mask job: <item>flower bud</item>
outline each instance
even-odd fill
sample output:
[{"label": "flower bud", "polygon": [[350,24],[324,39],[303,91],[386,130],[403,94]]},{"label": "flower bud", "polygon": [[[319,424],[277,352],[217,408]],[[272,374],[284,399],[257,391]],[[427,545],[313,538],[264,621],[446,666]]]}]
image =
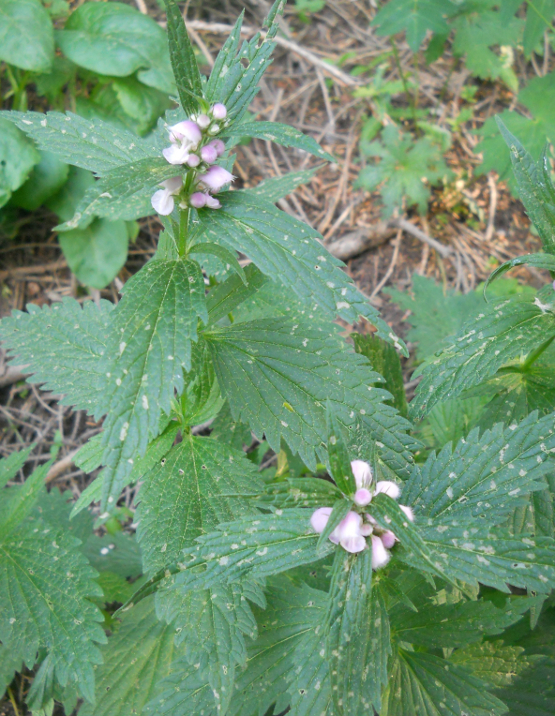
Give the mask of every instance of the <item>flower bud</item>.
[{"label": "flower bud", "polygon": [[381,540],[385,548],[390,549],[395,545],[397,539],[394,533],[390,531],[385,531],[380,537]]},{"label": "flower bud", "polygon": [[209,116],[205,114],[201,114],[197,117],[196,121],[198,125],[202,130],[206,129],[210,126],[211,122],[211,120]]},{"label": "flower bud", "polygon": [[215,135],[219,133],[221,128],[218,124],[213,124],[208,130],[208,134],[211,135]]},{"label": "flower bud", "polygon": [[371,563],[372,569],[376,570],[386,565],[390,558],[390,554],[379,537],[372,535],[371,539],[372,543],[372,554]]},{"label": "flower bud", "polygon": [[213,146],[216,151],[218,156],[221,156],[225,151],[225,145],[223,141],[219,139],[212,139],[207,146]]},{"label": "flower bud", "polygon": [[209,208],[213,209],[217,209],[221,208],[221,203],[217,198],[210,196],[212,195],[207,194],[206,197],[206,206]]},{"label": "flower bud", "polygon": [[395,483],[390,481],[378,481],[376,487],[376,494],[383,493],[389,496],[394,499],[398,499],[401,493],[399,486]]},{"label": "flower bud", "polygon": [[228,183],[234,180],[235,177],[223,167],[215,165],[209,168],[205,174],[199,176],[199,180],[212,192],[217,192]]},{"label": "flower bud", "polygon": [[209,144],[201,148],[201,156],[202,160],[208,164],[212,164],[216,161],[218,157],[218,152],[217,154],[216,148]]},{"label": "flower bud", "polygon": [[312,514],[311,519],[311,524],[315,532],[319,533],[323,532],[327,524],[330,515],[332,511],[332,507],[324,507],[318,509]]},{"label": "flower bud", "polygon": [[358,489],[367,488],[372,484],[372,471],[370,465],[364,461],[358,460],[351,461],[351,467],[356,484]]},{"label": "flower bud", "polygon": [[198,155],[194,154],[190,154],[187,159],[186,163],[188,166],[193,168],[199,165],[201,160],[200,159]]},{"label": "flower bud", "polygon": [[206,204],[206,200],[208,195],[201,192],[195,192],[190,196],[189,200],[190,206],[198,209],[204,207]]},{"label": "flower bud", "polygon": [[409,521],[414,522],[414,513],[412,509],[410,507],[402,505],[399,505],[400,508],[405,514],[409,520]]},{"label": "flower bud", "polygon": [[227,110],[225,106],[221,103],[215,103],[211,109],[211,113],[214,119],[218,120],[222,120],[226,118],[227,114]]},{"label": "flower bud", "polygon": [[362,506],[366,506],[371,502],[372,498],[372,494],[368,489],[364,488],[359,488],[356,492],[354,496],[354,501],[357,505]]},{"label": "flower bud", "polygon": [[371,524],[367,523],[363,523],[360,529],[360,533],[364,536],[368,536],[372,534],[373,532],[373,527]]}]

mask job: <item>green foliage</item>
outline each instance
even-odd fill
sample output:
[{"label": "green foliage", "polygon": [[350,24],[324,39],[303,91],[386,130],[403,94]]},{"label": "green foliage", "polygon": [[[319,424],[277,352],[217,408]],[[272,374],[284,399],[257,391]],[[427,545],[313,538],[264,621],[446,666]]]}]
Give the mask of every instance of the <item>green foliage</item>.
[{"label": "green foliage", "polygon": [[406,30],[407,41],[412,51],[417,52],[429,30],[442,36],[449,34],[449,28],[445,17],[454,12],[456,6],[449,0],[445,2],[441,0],[391,0],[379,11],[372,23],[377,26],[379,35],[392,35]]},{"label": "green foliage", "polygon": [[34,166],[40,162],[40,155],[17,128],[4,119],[0,117],[0,159],[2,170],[0,177],[0,207],[6,204],[14,191],[18,189],[26,180]]},{"label": "green foliage", "polygon": [[38,72],[44,72],[50,70],[54,56],[54,34],[51,20],[43,6],[38,0],[1,0],[0,5],[0,59],[23,69]]}]

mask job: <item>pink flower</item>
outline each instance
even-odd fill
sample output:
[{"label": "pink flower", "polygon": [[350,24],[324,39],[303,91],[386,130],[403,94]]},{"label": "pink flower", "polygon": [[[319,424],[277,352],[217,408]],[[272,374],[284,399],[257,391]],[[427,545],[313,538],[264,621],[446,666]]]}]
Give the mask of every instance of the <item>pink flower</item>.
[{"label": "pink flower", "polygon": [[207,146],[213,146],[216,151],[218,156],[221,156],[225,151],[225,145],[223,141],[219,139],[212,139]]},{"label": "pink flower", "polygon": [[376,570],[386,565],[390,559],[390,554],[385,547],[381,538],[374,535],[371,536],[372,545],[372,556],[371,563],[372,569]]},{"label": "pink flower", "polygon": [[372,484],[372,469],[366,462],[359,460],[355,460],[351,462],[351,467],[353,474],[358,489],[367,488]]},{"label": "pink flower", "polygon": [[205,174],[199,176],[199,180],[212,192],[216,192],[223,188],[225,185],[234,180],[235,177],[223,167],[215,165],[209,168]]},{"label": "pink flower", "polygon": [[201,148],[201,157],[203,161],[209,164],[213,164],[217,160],[218,156],[217,149],[209,144]]},{"label": "pink flower", "polygon": [[215,120],[222,120],[226,118],[227,114],[227,110],[225,106],[221,103],[216,103],[211,109],[211,113]]},{"label": "pink flower", "polygon": [[351,553],[358,553],[365,549],[366,543],[364,536],[361,532],[362,522],[362,516],[356,513],[351,510],[339,524],[330,537],[333,542],[338,543],[347,551]]},{"label": "pink flower", "polygon": [[155,192],[151,200],[153,208],[161,215],[165,216],[171,214],[175,205],[174,196],[178,194],[182,185],[182,177],[174,177],[161,183],[164,188]]},{"label": "pink flower", "polygon": [[195,150],[202,138],[202,134],[198,124],[190,120],[187,120],[176,124],[169,128],[169,135],[171,146],[164,149],[162,153],[166,160],[171,164],[177,165],[186,163],[192,150]]},{"label": "pink flower", "polygon": [[399,486],[395,483],[390,481],[378,481],[376,487],[376,494],[383,493],[389,496],[394,499],[398,499],[401,493]]},{"label": "pink flower", "polygon": [[186,161],[187,165],[191,167],[195,167],[199,165],[201,160],[199,156],[196,154],[189,154],[189,155]]},{"label": "pink flower", "polygon": [[162,153],[165,159],[172,165],[180,165],[186,163],[189,156],[189,151],[186,144],[172,144],[171,146],[163,149]]},{"label": "pink flower", "polygon": [[381,540],[385,548],[390,549],[395,545],[397,539],[394,533],[390,531],[385,531],[380,537]]},{"label": "pink flower", "polygon": [[372,499],[372,494],[368,489],[364,488],[359,488],[356,492],[354,496],[354,501],[357,505],[361,506],[365,506],[369,504]]},{"label": "pink flower", "polygon": [[201,208],[205,206],[208,195],[204,193],[200,192],[196,192],[191,195],[189,199],[190,205],[197,209]]},{"label": "pink flower", "polygon": [[367,536],[371,535],[373,532],[373,528],[372,524],[368,523],[363,523],[360,529],[361,534],[366,537]]},{"label": "pink flower", "polygon": [[198,125],[201,129],[205,129],[208,128],[211,123],[211,120],[209,116],[205,114],[200,114],[196,119],[196,121]]},{"label": "pink flower", "polygon": [[221,208],[221,203],[218,199],[207,194],[206,202],[206,206],[209,208],[213,209],[217,209]]},{"label": "pink flower", "polygon": [[311,524],[314,530],[318,533],[322,533],[326,526],[330,515],[332,511],[332,507],[324,507],[316,510],[311,517]]},{"label": "pink flower", "polygon": [[405,514],[409,520],[409,521],[414,522],[414,513],[412,509],[410,507],[402,505],[399,505],[400,508]]}]

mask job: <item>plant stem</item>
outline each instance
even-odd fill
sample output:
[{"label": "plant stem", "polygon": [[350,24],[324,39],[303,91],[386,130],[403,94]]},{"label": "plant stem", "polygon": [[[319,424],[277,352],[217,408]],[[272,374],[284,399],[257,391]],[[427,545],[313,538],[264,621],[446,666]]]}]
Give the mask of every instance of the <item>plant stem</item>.
[{"label": "plant stem", "polygon": [[530,368],[543,353],[551,344],[555,338],[555,336],[553,336],[548,339],[541,345],[529,354],[526,359],[522,367],[523,372]]},{"label": "plant stem", "polygon": [[7,688],[7,693],[13,709],[15,714],[15,716],[20,716],[20,713],[17,707],[13,693],[10,687]]}]

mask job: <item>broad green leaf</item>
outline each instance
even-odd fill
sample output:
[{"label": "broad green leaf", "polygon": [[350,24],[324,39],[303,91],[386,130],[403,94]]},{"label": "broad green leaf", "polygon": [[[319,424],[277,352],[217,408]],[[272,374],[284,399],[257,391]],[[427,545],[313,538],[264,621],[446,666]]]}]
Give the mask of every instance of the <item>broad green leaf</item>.
[{"label": "broad green leaf", "polygon": [[103,650],[104,662],[96,669],[96,705],[86,704],[80,709],[81,716],[131,716],[142,713],[145,705],[153,696],[157,683],[172,673],[174,661],[181,651],[174,646],[175,627],[163,624],[156,617],[152,598],[142,601],[125,614],[120,628],[109,640]]},{"label": "broad green leaf", "polygon": [[56,227],[57,231],[66,231],[87,225],[92,216],[101,216],[112,220],[123,219],[130,220],[153,213],[151,197],[162,182],[181,173],[174,165],[169,164],[163,157],[142,159],[132,164],[121,165],[105,173],[102,178],[89,188],[76,208],[74,217],[63,224]]},{"label": "broad green leaf", "polygon": [[[229,314],[238,306],[252,296],[257,294],[258,290],[269,281],[254,264],[250,264],[245,268],[246,286],[240,276],[236,275],[231,276],[212,290],[207,298],[207,307],[209,318],[209,323],[216,323]],[[273,287],[274,282],[270,282]]]},{"label": "broad green leaf", "polygon": [[533,413],[520,424],[504,428],[501,423],[479,436],[479,430],[475,429],[453,449],[449,442],[437,456],[433,452],[422,467],[415,467],[403,490],[403,500],[414,508],[418,515],[433,518],[435,524],[451,524],[454,518],[462,523],[481,518],[486,520],[488,525],[500,524],[526,495],[545,486],[542,477],[552,469],[548,457],[551,451],[555,449],[555,426],[552,414],[538,420],[537,414]]},{"label": "broad green leaf", "polygon": [[275,44],[273,40],[279,28],[278,21],[285,7],[285,0],[275,0],[263,25],[268,28],[264,39],[258,33],[248,42],[244,42],[238,52],[243,14],[239,17],[230,36],[217,57],[205,90],[205,97],[210,103],[221,102],[226,106],[228,113],[228,121],[239,122],[245,113],[258,91],[258,84],[271,62],[271,57]]},{"label": "broad green leaf", "polygon": [[105,219],[94,219],[88,226],[60,233],[58,237],[61,247],[69,267],[82,283],[93,288],[102,289],[112,281],[126,262],[128,247],[128,236],[126,223],[122,220],[112,221]]},{"label": "broad green leaf", "polygon": [[46,201],[46,206],[52,211],[57,214],[60,220],[65,221],[70,219],[74,216],[75,210],[88,188],[93,185],[95,181],[93,175],[88,171],[75,166],[69,166],[68,178],[66,182],[56,194]]},{"label": "broad green leaf", "polygon": [[294,477],[285,479],[279,479],[266,485],[266,495],[262,498],[264,502],[282,509],[286,507],[303,507],[315,509],[322,506],[332,506],[337,500],[342,499],[341,491],[329,480],[307,477]]},{"label": "broad green leaf", "polygon": [[225,265],[227,270],[231,270],[237,274],[241,279],[246,287],[247,281],[245,273],[237,258],[236,253],[229,250],[221,246],[211,243],[200,243],[195,245],[189,250],[189,254],[214,255]]},{"label": "broad green leaf", "polygon": [[0,489],[16,476],[18,471],[23,467],[34,447],[34,445],[32,445],[27,448],[13,452],[7,457],[0,460]]},{"label": "broad green leaf", "polygon": [[219,525],[217,531],[199,538],[197,548],[189,554],[179,566],[180,570],[171,580],[183,592],[211,587],[222,581],[235,582],[247,575],[256,580],[288,570],[300,565],[317,561],[336,548],[332,543],[327,543],[325,551],[318,552],[316,548],[319,536],[311,528],[309,510],[289,509],[265,515],[256,518],[248,517]]},{"label": "broad green leaf", "polygon": [[40,152],[40,161],[33,168],[26,182],[16,191],[11,200],[13,204],[29,211],[34,211],[56,194],[67,181],[69,170],[69,166],[58,159],[56,155],[49,152]]},{"label": "broad green leaf", "polygon": [[326,415],[328,431],[328,439],[327,444],[331,475],[339,489],[346,495],[353,495],[356,491],[357,486],[352,472],[348,449],[340,426],[331,408],[331,404],[328,401]]},{"label": "broad green leaf", "polygon": [[106,414],[102,436],[104,451],[103,461],[105,465],[102,503],[104,510],[109,499],[117,499],[124,481],[131,471],[134,461],[143,455],[150,440],[157,436],[162,411],[169,415],[174,391],[182,392],[184,385],[183,371],[191,368],[191,341],[197,341],[197,323],[199,319],[206,323],[208,318],[204,298],[204,284],[198,263],[188,260],[152,260],[124,286],[122,299],[112,314],[111,331],[107,346],[107,353],[110,360],[105,367],[108,378],[95,415]]},{"label": "broad green leaf", "polygon": [[263,490],[254,465],[242,453],[208,438],[185,436],[183,441],[169,452],[158,465],[145,474],[144,481],[139,494],[139,508],[137,514],[139,542],[142,550],[145,573],[151,576],[164,567],[178,561],[184,548],[192,548],[196,538],[217,528],[219,524],[257,512],[250,498]]},{"label": "broad green leaf", "polygon": [[[434,406],[424,421],[419,426],[418,435],[430,448],[440,449],[448,443],[456,443],[467,436],[471,429],[477,424],[482,425],[478,420],[481,416],[483,407],[487,402],[487,397],[473,397],[465,399],[457,398],[445,401]],[[500,420],[495,420],[486,424],[486,429]]]},{"label": "broad green leaf", "polygon": [[299,186],[308,182],[312,179],[319,167],[295,172],[293,171],[281,176],[272,177],[263,181],[259,184],[248,191],[266,200],[274,203],[292,193]]},{"label": "broad green leaf", "polygon": [[183,423],[187,425],[194,425],[213,420],[219,413],[225,401],[221,393],[208,347],[205,341],[193,346],[192,368],[187,375],[188,381],[184,392],[181,397],[181,407]]},{"label": "broad green leaf", "polygon": [[377,34],[383,36],[393,35],[406,30],[407,43],[413,52],[418,52],[428,30],[443,35],[447,34],[449,30],[445,17],[453,13],[456,7],[450,0],[391,0],[382,7],[373,20],[372,24],[378,27]]},{"label": "broad green leaf", "polygon": [[2,698],[7,688],[13,680],[16,671],[21,671],[23,664],[20,656],[2,645],[0,645],[0,698]]},{"label": "broad green leaf", "polygon": [[154,87],[148,87],[133,76],[125,78],[115,79],[112,83],[112,87],[124,112],[133,119],[137,133],[142,136],[153,130],[159,117],[172,105],[166,93],[162,92]]},{"label": "broad green leaf", "polygon": [[403,417],[407,417],[408,409],[404,385],[402,365],[399,356],[391,344],[386,342],[382,339],[368,335],[354,333],[353,338],[356,352],[365,356],[370,362],[373,369],[385,379],[385,385],[379,386],[386,388],[392,395],[393,399],[389,403],[398,410]]},{"label": "broad green leaf", "polygon": [[12,316],[4,318],[0,324],[0,336],[5,347],[19,364],[28,366],[28,371],[34,374],[27,379],[34,383],[43,383],[43,388],[63,397],[62,404],[69,404],[92,413],[96,408],[106,385],[105,366],[105,356],[109,322],[113,304],[102,300],[99,308],[91,301],[84,303],[83,307],[73,299],[65,298],[62,302],[42,309],[33,304],[28,304],[28,313],[14,311]]},{"label": "broad green leaf", "polygon": [[[0,117],[11,121],[36,142],[39,148],[57,154],[62,161],[94,172],[101,175],[116,167],[149,158],[160,158],[160,148],[148,139],[141,139],[131,132],[97,120],[89,120],[72,113],[49,112],[45,114],[34,112],[10,112],[0,112]],[[106,7],[105,3],[99,7]]]},{"label": "broad green leaf", "polygon": [[45,72],[50,70],[54,56],[54,36],[52,23],[48,14],[39,0],[0,0],[0,59],[10,64],[23,69],[38,72]]},{"label": "broad green leaf", "polygon": [[415,419],[422,419],[434,405],[444,400],[454,398],[463,391],[482,382],[495,374],[497,370],[510,361],[529,353],[555,333],[555,315],[549,311],[538,295],[534,302],[518,299],[500,299],[483,308],[481,313],[468,321],[460,332],[450,340],[450,344],[428,362],[421,371],[423,376],[410,407],[410,412]]},{"label": "broad green leaf", "polygon": [[230,247],[247,255],[270,278],[278,280],[291,290],[314,311],[319,310],[322,315],[339,316],[350,323],[357,322],[361,315],[378,328],[378,334],[401,348],[405,347],[389,327],[341,269],[342,263],[323,250],[317,233],[293,217],[277,209],[274,205],[247,191],[239,192],[225,192],[219,196],[223,206],[218,211],[202,210],[198,212],[200,229],[208,240]]},{"label": "broad green leaf", "polygon": [[46,523],[40,518],[31,517],[0,538],[0,640],[12,653],[20,656],[30,668],[34,665],[39,647],[48,649],[50,662],[60,685],[75,684],[85,699],[92,700],[94,695],[94,665],[100,662],[101,656],[94,642],[103,643],[106,637],[98,622],[103,621],[99,610],[89,601],[88,597],[101,596],[102,592],[93,580],[95,573],[77,548],[78,542],[62,528]]},{"label": "broad green leaf", "polygon": [[316,452],[322,452],[322,443],[327,441],[326,406],[328,399],[340,424],[353,425],[356,415],[364,417],[365,424],[373,437],[381,442],[383,459],[395,470],[406,471],[411,458],[407,447],[413,440],[403,434],[409,424],[391,408],[381,402],[390,395],[371,385],[379,378],[371,370],[364,358],[350,351],[331,326],[314,325],[304,320],[271,319],[237,324],[227,328],[213,328],[205,334],[212,354],[219,383],[230,404],[234,420],[248,423],[257,436],[265,435],[271,448],[278,452],[282,436],[294,453],[298,453],[308,467],[316,469]]},{"label": "broad green leaf", "polygon": [[78,65],[101,75],[125,77],[138,71],[138,78],[145,84],[170,93],[174,90],[167,46],[167,37],[161,27],[149,16],[141,13],[133,7],[119,2],[107,3],[84,3],[73,12],[62,30],[56,30],[56,40],[64,55]]},{"label": "broad green leaf", "polygon": [[525,55],[528,59],[536,48],[537,45],[543,37],[545,32],[551,28],[552,21],[555,10],[553,0],[527,0],[526,24],[524,30],[523,44]]},{"label": "broad green leaf", "polygon": [[140,549],[135,537],[123,532],[119,532],[114,535],[105,535],[101,537],[93,533],[83,546],[82,550],[93,567],[100,573],[108,571],[124,578],[137,578],[142,572],[142,559]]},{"label": "broad green leaf", "polygon": [[[244,137],[257,138],[274,142],[286,147],[294,147],[314,155],[321,159],[325,159],[334,163],[335,160],[333,156],[322,149],[314,139],[295,128],[289,125],[273,122],[258,121],[256,122],[250,122],[236,123],[228,129],[225,129],[222,134],[230,138],[240,138]],[[261,192],[256,192],[259,196]]]},{"label": "broad green leaf", "polygon": [[410,713],[422,716],[499,716],[508,712],[507,708],[499,699],[488,693],[484,683],[473,675],[463,667],[431,654],[399,650],[392,667],[381,716],[406,716]]},{"label": "broad green leaf", "polygon": [[45,477],[52,464],[52,459],[36,468],[23,484],[12,486],[11,488],[2,490],[2,502],[0,506],[0,540],[9,537],[14,528],[26,519],[32,512],[38,497],[43,489]]},{"label": "broad green leaf", "polygon": [[181,12],[174,0],[165,0],[170,57],[181,106],[188,116],[198,111],[199,107],[198,97],[202,97],[203,91],[201,79],[194,51],[189,38]]},{"label": "broad green leaf", "polygon": [[6,120],[4,117],[0,116],[0,165],[1,169],[0,176],[0,207],[4,206],[9,200],[13,192],[24,184],[34,167],[40,160],[40,155],[32,145],[19,130]]},{"label": "broad green leaf", "polygon": [[505,646],[501,640],[473,644],[465,648],[454,651],[449,660],[453,663],[462,665],[483,681],[493,687],[506,687],[513,683],[516,676],[531,666],[533,662],[530,658],[523,655],[524,648],[517,646]]},{"label": "broad green leaf", "polygon": [[[486,293],[489,283],[512,268],[524,265],[529,265],[536,268],[547,269],[551,271],[555,271],[555,256],[548,254],[536,253],[514,258],[502,264],[491,273],[484,286],[484,295]],[[555,219],[555,214],[554,212],[554,221]],[[554,222],[554,229],[555,227],[555,220]],[[553,208],[555,212],[555,206]]]}]

